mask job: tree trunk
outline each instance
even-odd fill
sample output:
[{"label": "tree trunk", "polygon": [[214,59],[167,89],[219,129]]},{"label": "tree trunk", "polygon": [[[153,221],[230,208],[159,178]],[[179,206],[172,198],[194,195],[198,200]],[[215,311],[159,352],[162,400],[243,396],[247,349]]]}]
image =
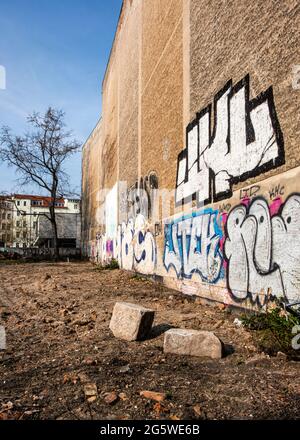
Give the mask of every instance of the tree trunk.
[{"label": "tree trunk", "polygon": [[52,198],[51,204],[49,209],[50,213],[50,217],[52,228],[53,238],[52,242],[53,242],[54,253],[54,257],[55,261],[58,261],[59,257],[59,253],[58,234],[57,227],[55,210],[56,194],[56,189],[54,189],[51,194]]},{"label": "tree trunk", "polygon": [[55,221],[50,223],[52,223],[53,241],[52,239],[54,251],[54,258],[56,262],[59,258],[59,251],[58,236],[56,220]]}]

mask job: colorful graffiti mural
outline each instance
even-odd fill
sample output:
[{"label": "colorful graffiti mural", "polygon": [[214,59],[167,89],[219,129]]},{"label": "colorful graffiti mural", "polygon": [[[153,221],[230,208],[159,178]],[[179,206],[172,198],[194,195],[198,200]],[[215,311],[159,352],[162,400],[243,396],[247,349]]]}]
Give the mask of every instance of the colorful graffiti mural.
[{"label": "colorful graffiti mural", "polygon": [[[214,98],[214,129],[210,130],[211,106],[206,107],[187,128],[187,148],[179,154],[176,188],[172,203],[181,208],[176,215],[159,216],[159,223],[153,214],[163,212],[164,206],[171,206],[171,202],[165,203],[162,195],[165,190],[159,189],[157,174],[152,172],[124,193],[125,217],[128,221],[116,226],[116,209],[107,215],[106,234],[99,236],[96,248],[101,262],[115,257],[123,269],[134,270],[143,274],[156,274],[171,279],[172,287],[210,297],[231,303],[262,308],[273,298],[282,298],[287,302],[292,303],[300,300],[300,194],[296,183],[300,176],[300,168],[253,183],[232,193],[233,184],[259,174],[284,163],[284,142],[277,116],[271,87],[253,100],[249,100],[249,75],[233,87],[231,80]],[[116,189],[106,204],[108,210],[112,200],[118,200]],[[198,205],[184,205],[197,197]],[[204,207],[203,203],[216,202],[210,207]],[[164,231],[163,241],[159,236]]]},{"label": "colorful graffiti mural", "polygon": [[227,260],[227,281],[229,290],[237,301],[243,301],[248,298],[262,307],[269,296],[281,297],[290,302],[299,300],[300,264],[300,194],[291,194],[281,206],[277,201],[269,206],[266,200],[261,197],[256,198],[247,206],[240,204],[231,211],[227,220],[226,227],[225,256]]},{"label": "colorful graffiti mural", "polygon": [[218,212],[208,209],[201,212],[193,214],[179,219],[165,225],[165,237],[164,264],[168,273],[173,266],[178,277],[191,278],[194,273],[199,274],[201,280],[211,283],[215,283],[220,278],[221,274],[223,258],[220,248],[220,244],[223,234],[218,222]]},{"label": "colorful graffiti mural", "polygon": [[118,226],[116,235],[113,240],[107,239],[105,234],[97,236],[97,245],[98,253],[97,262],[104,263],[113,258],[119,262],[120,267],[126,270],[136,270],[141,273],[146,274],[150,274],[154,272],[157,258],[156,253],[156,245],[154,235],[148,230],[146,218],[140,214],[138,214],[135,220],[131,219],[126,223],[124,222]]},{"label": "colorful graffiti mural", "polygon": [[207,209],[166,222],[165,228],[163,264],[168,274],[172,276],[172,268],[178,279],[192,279],[201,282],[219,285],[224,279],[234,302],[240,303],[249,300],[254,305],[262,307],[270,300],[276,297],[290,303],[299,301],[300,271],[300,193],[293,193],[283,202],[280,196],[269,202],[262,196],[246,197],[228,213],[217,210]]}]

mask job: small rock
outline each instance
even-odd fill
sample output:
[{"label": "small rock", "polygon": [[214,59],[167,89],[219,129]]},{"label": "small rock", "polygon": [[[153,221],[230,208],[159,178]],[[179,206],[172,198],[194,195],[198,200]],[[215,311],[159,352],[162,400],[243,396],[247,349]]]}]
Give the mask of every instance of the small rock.
[{"label": "small rock", "polygon": [[95,383],[88,383],[84,385],[84,393],[87,399],[91,398],[92,397],[96,397],[98,395],[97,386]]},{"label": "small rock", "polygon": [[201,416],[202,414],[202,410],[200,405],[198,404],[194,406],[193,409],[195,413],[197,416]]},{"label": "small rock", "polygon": [[87,358],[83,361],[84,364],[89,366],[96,365],[97,365],[97,360],[96,360],[92,358],[89,357]]},{"label": "small rock", "polygon": [[110,392],[112,393],[107,393],[104,398],[104,400],[107,404],[112,405],[116,403],[118,401],[119,397],[116,393],[117,392]]},{"label": "small rock", "polygon": [[235,319],[233,323],[238,327],[238,328],[243,326],[243,323],[240,319],[236,318]]},{"label": "small rock", "polygon": [[217,307],[220,309],[218,310],[224,311],[226,309],[226,305],[222,303],[218,304],[217,303]]},{"label": "small rock", "polygon": [[126,373],[130,371],[130,366],[128,365],[121,367],[119,371],[121,372],[119,373]]},{"label": "small rock", "polygon": [[164,343],[164,353],[170,353],[180,355],[187,355],[201,357],[209,357],[215,359],[220,359],[222,356],[222,343],[218,337],[213,332],[205,331],[200,331],[184,329],[172,329],[165,332]]},{"label": "small rock", "polygon": [[214,329],[218,329],[219,328],[224,324],[224,320],[219,320],[213,327]]},{"label": "small rock", "polygon": [[79,378],[76,373],[66,373],[65,375],[64,373],[63,380],[63,384],[65,384],[69,382],[74,383],[72,384],[76,384]]},{"label": "small rock", "polygon": [[175,415],[170,415],[169,419],[174,421],[178,421],[181,420],[180,417],[179,417]]},{"label": "small rock", "polygon": [[145,390],[140,392],[140,396],[141,396],[147,399],[153,400],[159,402],[165,401],[166,395],[165,393],[154,392]]},{"label": "small rock", "polygon": [[284,353],[280,351],[277,353],[277,358],[279,358],[285,360],[287,359],[287,355]]},{"label": "small rock", "polygon": [[159,402],[158,402],[154,404],[153,409],[153,410],[156,414],[161,415],[165,410],[164,406]]},{"label": "small rock", "polygon": [[87,399],[88,402],[91,403],[95,402],[97,400],[97,396],[95,395],[93,396],[92,396],[88,398]]},{"label": "small rock", "polygon": [[150,333],[152,326],[155,312],[138,305],[123,302],[119,302],[115,304],[110,324],[110,329],[116,338],[122,339],[128,341],[142,340]]},{"label": "small rock", "polygon": [[127,395],[125,393],[121,393],[120,392],[119,397],[122,401],[124,401],[128,400]]},{"label": "small rock", "polygon": [[7,411],[8,411],[12,410],[14,405],[13,404],[11,401],[7,402],[6,404],[2,404],[1,406],[1,410],[2,412]]},{"label": "small rock", "polygon": [[91,314],[91,320],[94,322],[96,322],[97,318],[97,314],[94,310]]}]

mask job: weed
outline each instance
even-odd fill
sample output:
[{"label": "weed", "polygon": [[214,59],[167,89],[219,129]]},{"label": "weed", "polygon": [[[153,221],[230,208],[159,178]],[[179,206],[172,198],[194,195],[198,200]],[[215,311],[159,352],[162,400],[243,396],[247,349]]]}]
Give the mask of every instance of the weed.
[{"label": "weed", "polygon": [[150,281],[145,277],[144,277],[137,273],[136,273],[134,274],[133,274],[131,278],[132,280],[141,281]]},{"label": "weed", "polygon": [[241,318],[244,327],[252,331],[253,331],[254,338],[259,348],[270,355],[276,355],[279,351],[283,352],[291,357],[300,357],[300,353],[293,349],[292,342],[293,335],[292,331],[295,326],[300,325],[300,319],[297,317],[290,314],[277,304],[275,307],[265,313],[255,314],[250,316],[244,315]]},{"label": "weed", "polygon": [[110,262],[104,265],[97,266],[94,270],[96,271],[109,270],[115,270],[119,269],[119,265],[117,260],[113,259]]}]

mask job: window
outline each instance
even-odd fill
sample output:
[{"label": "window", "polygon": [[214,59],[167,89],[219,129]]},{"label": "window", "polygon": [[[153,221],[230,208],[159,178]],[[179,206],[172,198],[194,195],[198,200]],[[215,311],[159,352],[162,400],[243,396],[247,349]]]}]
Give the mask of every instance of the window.
[{"label": "window", "polygon": [[7,231],[11,230],[10,229],[10,224],[7,224]]},{"label": "window", "polygon": [[17,216],[20,216],[20,211],[18,211],[17,214]]},{"label": "window", "polygon": [[6,217],[5,213],[2,214],[2,219],[5,219]]},{"label": "window", "polygon": [[78,205],[76,203],[74,206],[74,209],[78,209]]},{"label": "window", "polygon": [[20,201],[18,199],[17,204],[17,206],[20,206]]},{"label": "window", "polygon": [[26,238],[27,234],[26,232],[23,232],[23,238]]},{"label": "window", "polygon": [[18,221],[16,223],[17,228],[18,227],[20,227],[20,223],[22,222]]},{"label": "window", "polygon": [[38,201],[34,200],[33,202],[32,200],[32,205],[37,206],[42,206],[43,204],[43,202],[42,201]]},{"label": "window", "polygon": [[23,221],[23,226],[25,229],[26,225],[26,221]]},{"label": "window", "polygon": [[16,232],[16,238],[20,238],[20,232]]},{"label": "window", "polygon": [[6,226],[3,222],[2,226],[2,230],[3,230],[7,229],[4,227]]},{"label": "window", "polygon": [[10,220],[11,218],[11,214],[7,214],[7,219]]},{"label": "window", "polygon": [[28,202],[24,201],[23,206],[25,207],[27,203]]},{"label": "window", "polygon": [[26,243],[23,243],[23,248],[26,248],[27,247]]}]

